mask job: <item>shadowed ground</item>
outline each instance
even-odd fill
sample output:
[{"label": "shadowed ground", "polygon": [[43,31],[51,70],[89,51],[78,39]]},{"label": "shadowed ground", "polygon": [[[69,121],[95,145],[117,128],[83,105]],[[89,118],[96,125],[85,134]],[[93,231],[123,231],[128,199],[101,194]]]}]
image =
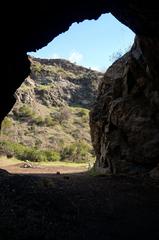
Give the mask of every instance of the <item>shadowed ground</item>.
[{"label": "shadowed ground", "polygon": [[0,240],[10,239],[14,240],[33,239],[39,239],[48,240],[52,239],[63,240],[65,239],[70,240],[88,240],[97,239],[101,240],[138,239],[151,239],[155,240],[159,239],[159,183],[151,180],[146,177],[141,178],[137,177],[126,177],[122,176],[114,177],[110,176],[104,177],[94,176],[90,176],[86,173],[57,175],[50,174],[44,175],[19,175],[9,174],[3,169],[0,174]]}]

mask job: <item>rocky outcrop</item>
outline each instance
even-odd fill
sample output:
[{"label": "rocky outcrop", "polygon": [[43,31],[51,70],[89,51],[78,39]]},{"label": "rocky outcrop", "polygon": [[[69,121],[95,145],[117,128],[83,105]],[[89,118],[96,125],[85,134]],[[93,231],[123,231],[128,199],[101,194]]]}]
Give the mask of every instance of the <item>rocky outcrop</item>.
[{"label": "rocky outcrop", "polygon": [[17,105],[19,103],[32,104],[35,100],[35,93],[34,88],[35,90],[35,84],[34,80],[31,79],[29,75],[25,80],[21,87],[16,90],[18,91],[16,91],[14,96],[15,96],[16,101]]},{"label": "rocky outcrop", "polygon": [[21,87],[16,91],[15,96],[18,102],[32,105],[33,103],[38,102],[48,107],[57,107],[69,105],[70,106],[75,106],[82,107],[90,109],[97,96],[97,90],[100,80],[103,76],[102,72],[95,71],[72,63],[66,60],[60,59],[38,59],[30,57],[31,65],[31,74],[25,80]]},{"label": "rocky outcrop", "polygon": [[[153,169],[159,162],[159,91],[157,83],[158,68],[153,68],[153,66],[156,62],[151,51],[147,50],[147,54],[146,58],[144,57],[143,46],[148,43],[148,39],[140,39],[136,38],[135,42],[130,52],[125,55],[114,63],[106,72],[104,78],[99,87],[99,92],[98,97],[90,116],[90,121],[92,140],[95,150],[97,158],[96,163],[96,168],[104,168],[105,172],[120,173],[126,172],[133,173],[137,173]],[[151,49],[152,43],[151,41],[147,48]],[[151,58],[150,62],[146,59]],[[158,59],[158,55],[154,57]]]},{"label": "rocky outcrop", "polygon": [[19,143],[29,147],[38,147],[42,149],[54,149],[61,153],[65,147],[75,143],[78,143],[82,141],[89,146],[91,157],[92,155],[93,158],[89,124],[89,110],[93,104],[96,98],[98,85],[100,80],[104,74],[87,68],[82,67],[62,59],[38,59],[30,57],[31,67],[31,74],[27,77],[22,85],[17,90],[15,94],[16,102],[14,106],[2,124],[0,141],[8,141],[13,143]]}]

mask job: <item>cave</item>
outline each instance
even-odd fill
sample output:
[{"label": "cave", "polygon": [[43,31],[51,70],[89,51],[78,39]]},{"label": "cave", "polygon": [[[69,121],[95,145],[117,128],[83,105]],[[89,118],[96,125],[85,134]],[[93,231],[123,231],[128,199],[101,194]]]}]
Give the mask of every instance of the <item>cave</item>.
[{"label": "cave", "polygon": [[[56,2],[56,6],[49,0],[44,3],[27,1],[24,6],[15,2],[8,5],[4,4],[3,9],[6,14],[6,18],[3,24],[3,49],[6,49],[3,54],[3,71],[5,74],[5,81],[3,81],[3,90],[1,93],[2,110],[0,119],[2,120],[12,107],[15,101],[13,95],[15,91],[20,85],[24,79],[30,72],[29,68],[30,64],[27,57],[26,52],[34,51],[43,47],[55,37],[62,32],[66,31],[73,22],[79,22],[88,19],[96,19],[103,13],[107,13],[111,12],[116,18],[131,29],[137,34],[144,56],[155,79],[157,78],[158,71],[157,67],[158,57],[157,53],[158,45],[158,13],[156,5],[154,4],[150,6],[148,3],[142,4],[135,1],[131,1],[127,2],[123,1],[100,1],[88,2],[86,3],[81,1],[73,4],[70,0],[62,5]],[[157,80],[153,80],[156,84],[157,84]],[[11,58],[8,60],[8,55]]]},{"label": "cave", "polygon": [[[3,62],[2,64],[3,74],[1,94],[1,103],[0,122],[10,110],[15,102],[14,93],[23,81],[30,73],[30,63],[26,53],[40,49],[62,32],[66,31],[73,22],[79,22],[88,19],[97,19],[102,13],[111,13],[120,21],[134,31],[136,37],[134,45],[127,59],[123,60],[122,68],[126,76],[124,81],[130,82],[125,87],[130,89],[123,89],[120,97],[120,93],[112,93],[119,95],[114,97],[115,100],[122,96],[129,98],[132,88],[140,88],[140,90],[132,95],[138,94],[139,102],[141,102],[138,107],[142,109],[142,105],[149,105],[149,108],[145,109],[146,112],[151,111],[147,117],[150,123],[144,125],[148,130],[150,125],[154,125],[151,130],[152,134],[145,131],[142,136],[136,134],[134,139],[127,144],[134,146],[136,139],[142,139],[139,143],[140,146],[134,149],[128,146],[125,149],[126,153],[122,153],[121,148],[119,151],[122,158],[126,158],[126,162],[132,162],[138,165],[143,165],[150,170],[157,167],[159,154],[158,150],[158,138],[159,134],[158,130],[159,122],[158,112],[159,96],[158,89],[159,91],[158,77],[159,73],[158,66],[159,55],[158,37],[159,33],[158,28],[159,23],[158,16],[158,10],[156,3],[149,5],[149,3],[140,3],[136,1],[104,1],[84,2],[82,1],[74,3],[68,1],[61,6],[61,3],[54,4],[49,0],[44,3],[40,2],[33,2],[28,1],[23,5],[16,3],[8,5],[4,4],[3,8],[7,19],[3,25],[3,48],[6,49],[2,56]],[[102,166],[102,162],[106,162],[108,158],[113,159],[113,154],[109,157],[100,148],[108,148],[107,140],[105,146],[102,142],[105,136],[105,134],[100,137],[102,131],[109,120],[107,119],[105,123],[101,122],[101,128],[96,127],[96,114],[92,114],[91,120],[92,138],[97,157],[97,165]],[[118,127],[114,119],[109,127],[117,127],[116,133],[110,130],[109,139],[110,143],[112,140],[111,134],[118,135],[113,137],[118,144],[109,148],[110,152],[116,151],[122,140],[124,142],[122,146],[127,142],[126,138],[128,138],[127,134],[123,133],[123,127]],[[120,172],[120,165],[124,163],[117,164],[110,160],[114,168],[113,172]],[[104,101],[100,104],[101,98],[96,109],[103,111]],[[97,122],[105,116],[103,112]],[[132,154],[133,156],[131,159],[127,156]],[[138,127],[139,132],[143,130]],[[134,102],[129,104],[133,106]],[[141,150],[141,146],[145,145]],[[145,157],[149,154],[149,158]],[[146,144],[150,145],[147,148]],[[116,85],[114,88],[118,88]]]},{"label": "cave", "polygon": [[[139,180],[133,180],[128,177],[120,176],[114,176],[113,180],[108,179],[107,184],[103,178],[98,178],[99,186],[91,185],[95,191],[93,195],[89,194],[89,200],[85,206],[80,198],[79,212],[74,203],[66,198],[67,207],[62,207],[61,196],[65,198],[60,191],[55,194],[53,199],[55,204],[56,220],[63,224],[64,228],[51,221],[49,210],[45,207],[42,213],[44,217],[37,226],[35,221],[32,229],[30,224],[25,227],[24,221],[18,223],[23,229],[16,234],[16,227],[10,225],[10,219],[0,218],[0,224],[2,239],[8,239],[14,232],[13,239],[27,239],[33,236],[43,237],[44,240],[53,237],[57,239],[96,239],[101,233],[100,240],[105,239],[108,233],[108,239],[159,239],[158,222],[158,202],[159,197],[157,181],[159,174],[159,81],[159,16],[158,3],[154,1],[116,0],[83,1],[71,2],[73,1],[55,2],[50,0],[42,1],[28,1],[22,2],[15,1],[10,3],[4,2],[2,8],[3,16],[1,20],[2,24],[1,34],[2,38],[2,83],[0,99],[1,103],[0,122],[15,104],[14,93],[30,72],[30,63],[26,53],[42,48],[60,33],[66,31],[73,22],[78,22],[88,19],[97,19],[102,13],[111,13],[121,22],[130,28],[136,35],[134,45],[128,54],[121,61],[121,67],[117,73],[113,86],[109,79],[114,80],[113,68],[109,69],[107,80],[100,85],[101,93],[97,99],[95,107],[92,111],[90,121],[92,139],[97,158],[96,167],[108,168],[114,175],[121,172],[127,173],[131,169],[138,169]],[[4,181],[8,182],[2,173],[1,179],[3,186],[2,191],[7,187],[12,186],[13,191],[7,192],[8,199],[14,200],[23,190],[26,178],[24,176],[22,181],[18,175],[15,179],[18,187],[11,181],[6,187]],[[38,188],[35,196],[29,186],[25,185],[30,190],[25,199],[35,199],[33,209],[36,216],[36,203],[44,205],[45,201],[42,192],[46,194],[46,199],[49,199],[50,190],[46,193]],[[8,206],[6,212],[14,221],[14,209],[2,200],[2,205]],[[144,168],[155,180],[145,179]],[[119,182],[126,183],[120,190],[120,201],[117,187]],[[102,202],[96,201],[94,205],[91,199],[98,195]],[[48,228],[46,239],[42,228],[43,224]],[[24,218],[27,223],[33,213],[30,209],[30,213]],[[53,215],[52,203],[48,201],[48,207]],[[111,90],[107,97],[104,94],[107,89]],[[85,180],[83,180],[81,188],[85,190]],[[138,123],[134,123],[133,115],[138,119]],[[119,108],[118,101],[124,98]],[[107,192],[106,184],[112,188]],[[45,182],[44,186],[50,187],[49,183]],[[105,212],[105,204],[110,211]],[[68,220],[68,212],[73,217]],[[107,228],[105,229],[105,219],[107,219]],[[81,213],[85,213],[84,222]],[[51,229],[56,229],[51,236]],[[36,182],[32,177],[29,181]],[[18,216],[24,215],[23,210]],[[29,201],[26,210],[30,208]],[[94,209],[98,214],[93,215]],[[78,222],[78,215],[82,220]],[[123,108],[126,114],[123,116]],[[24,195],[20,199],[24,201]],[[135,113],[132,108],[136,107]],[[115,67],[119,68],[115,62]],[[107,193],[107,198],[103,197]],[[40,227],[43,234],[41,236]]]},{"label": "cave", "polygon": [[[108,68],[114,59],[119,59],[119,56],[115,56],[115,51],[120,54],[120,58],[134,42],[134,33],[128,28],[122,24],[114,17],[110,14],[104,14],[97,20],[87,20],[78,24],[74,23],[67,32],[61,34],[47,46],[34,53],[27,53],[31,63],[30,70],[32,71],[15,93],[16,103],[3,122],[2,121],[1,132],[0,151],[6,156],[11,156],[24,161],[33,161],[31,172],[38,170],[38,162],[41,162],[43,157],[43,162],[50,157],[46,154],[39,151],[53,151],[58,159],[62,159],[62,165],[67,161],[85,163],[86,170],[94,165],[95,156],[92,148],[89,123],[89,113],[96,98],[97,94],[98,85],[104,74],[106,68]],[[27,166],[26,164],[19,161],[19,165],[5,170],[16,172],[15,167],[18,171],[28,171],[21,166]],[[83,149],[83,153],[78,150],[76,154],[70,150],[76,146],[77,149]],[[100,34],[107,29],[108,34],[101,38]],[[48,171],[56,174],[57,168]],[[82,61],[83,66],[79,66],[79,61]],[[20,154],[18,149],[25,149]],[[62,175],[63,170],[58,169]],[[75,169],[70,169],[70,171],[78,171]],[[51,158],[54,162],[53,154]],[[103,157],[103,162],[107,163]],[[114,51],[114,57],[111,55]],[[6,159],[6,165],[9,160]],[[104,62],[105,67],[102,67]],[[41,169],[42,173],[45,170]]]}]

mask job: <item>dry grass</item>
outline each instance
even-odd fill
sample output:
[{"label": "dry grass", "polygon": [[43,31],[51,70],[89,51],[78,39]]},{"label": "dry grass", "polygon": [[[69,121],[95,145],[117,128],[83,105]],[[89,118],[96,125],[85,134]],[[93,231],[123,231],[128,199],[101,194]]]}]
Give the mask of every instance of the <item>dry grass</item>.
[{"label": "dry grass", "polygon": [[0,159],[0,168],[3,168],[4,166],[8,166],[20,163],[24,162],[15,158],[8,158],[4,156],[1,156]]},{"label": "dry grass", "polygon": [[[37,163],[38,166],[43,166],[52,167],[56,166],[55,167],[59,166],[66,167],[76,167],[74,168],[81,167],[86,167],[86,168],[88,167],[88,163],[81,163],[65,162],[57,161],[55,162],[41,162]],[[19,163],[23,163],[24,161],[19,160],[15,158],[8,158],[4,156],[0,157],[0,168],[5,167],[3,166],[7,166],[14,165]],[[34,165],[36,165],[36,164],[35,162]]]}]

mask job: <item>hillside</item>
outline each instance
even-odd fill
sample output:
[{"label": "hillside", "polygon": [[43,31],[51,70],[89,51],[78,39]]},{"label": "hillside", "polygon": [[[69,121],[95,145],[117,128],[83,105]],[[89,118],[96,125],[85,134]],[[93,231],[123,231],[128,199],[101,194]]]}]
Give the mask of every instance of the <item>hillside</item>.
[{"label": "hillside", "polygon": [[[57,59],[47,60],[49,59],[40,59],[30,58],[31,64],[31,73],[15,94],[16,99],[16,103],[11,111],[3,122],[1,134],[1,151],[10,152],[8,153],[15,156],[15,148],[22,152],[23,146],[38,150],[50,150],[56,153],[57,160],[68,158],[74,161],[78,161],[85,160],[92,157],[92,149],[89,126],[89,111],[96,97],[98,85],[100,80],[103,76],[102,73],[76,65],[65,60]],[[25,158],[22,153],[19,158]],[[77,156],[77,152],[80,152],[80,156]]]}]

